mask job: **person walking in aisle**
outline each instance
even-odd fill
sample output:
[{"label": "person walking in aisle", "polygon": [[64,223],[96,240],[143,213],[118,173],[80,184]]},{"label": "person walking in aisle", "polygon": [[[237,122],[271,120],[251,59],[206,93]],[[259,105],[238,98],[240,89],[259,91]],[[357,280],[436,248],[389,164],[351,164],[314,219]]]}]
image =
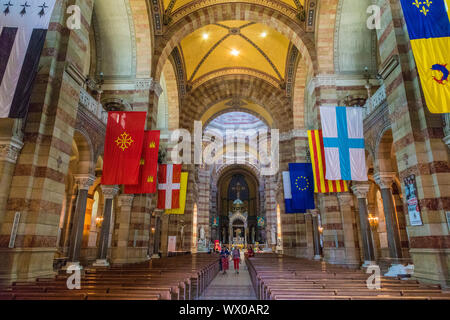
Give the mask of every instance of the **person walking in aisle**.
[{"label": "person walking in aisle", "polygon": [[222,265],[223,274],[225,274],[229,267],[229,262],[228,260],[230,253],[227,247],[225,245],[222,249],[220,254]]},{"label": "person walking in aisle", "polygon": [[238,248],[239,247],[235,247],[232,252],[232,257],[234,264],[234,269],[237,274],[239,274],[240,255],[240,252]]}]

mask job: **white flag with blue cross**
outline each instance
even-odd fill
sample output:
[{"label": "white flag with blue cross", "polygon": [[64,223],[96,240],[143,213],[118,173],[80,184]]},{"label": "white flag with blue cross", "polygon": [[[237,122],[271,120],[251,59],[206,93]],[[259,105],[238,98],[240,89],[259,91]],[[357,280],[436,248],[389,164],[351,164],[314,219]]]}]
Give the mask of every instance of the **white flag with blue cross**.
[{"label": "white flag with blue cross", "polygon": [[368,181],[365,160],[365,146],[363,124],[363,109],[359,107],[321,107],[320,109],[326,165],[326,180],[341,180]]}]

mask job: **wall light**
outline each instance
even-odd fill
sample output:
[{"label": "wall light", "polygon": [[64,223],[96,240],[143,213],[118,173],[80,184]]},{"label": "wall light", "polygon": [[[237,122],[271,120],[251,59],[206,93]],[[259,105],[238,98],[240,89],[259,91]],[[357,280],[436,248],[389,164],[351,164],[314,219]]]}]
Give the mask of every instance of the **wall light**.
[{"label": "wall light", "polygon": [[103,217],[98,217],[94,220],[96,221],[96,226],[99,227],[102,223],[104,219]]},{"label": "wall light", "polygon": [[209,38],[209,34],[205,33],[203,33],[202,37],[205,41],[206,40]]},{"label": "wall light", "polygon": [[369,214],[368,216],[368,220],[370,225],[373,229],[376,229],[378,225],[379,221],[379,218],[377,217],[373,214]]},{"label": "wall light", "polygon": [[235,49],[232,49],[231,54],[235,56],[238,56],[239,55],[239,51]]}]

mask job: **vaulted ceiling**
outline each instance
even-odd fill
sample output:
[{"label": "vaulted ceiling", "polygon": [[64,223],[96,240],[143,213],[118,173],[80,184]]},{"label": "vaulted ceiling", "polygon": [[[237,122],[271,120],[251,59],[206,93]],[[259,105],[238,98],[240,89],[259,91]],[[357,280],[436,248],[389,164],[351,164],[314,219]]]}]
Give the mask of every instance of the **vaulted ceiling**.
[{"label": "vaulted ceiling", "polygon": [[192,83],[197,81],[203,77],[212,77],[225,74],[249,74],[261,77],[271,78],[272,82],[284,82],[287,57],[290,41],[278,32],[262,24],[245,21],[226,21],[200,28],[183,39],[180,46],[184,58],[187,80]]}]

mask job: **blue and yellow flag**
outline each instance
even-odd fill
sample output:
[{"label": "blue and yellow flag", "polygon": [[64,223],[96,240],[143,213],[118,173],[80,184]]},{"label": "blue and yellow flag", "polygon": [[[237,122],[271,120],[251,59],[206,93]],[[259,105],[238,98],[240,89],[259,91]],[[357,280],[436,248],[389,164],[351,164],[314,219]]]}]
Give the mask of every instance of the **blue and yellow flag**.
[{"label": "blue and yellow flag", "polygon": [[448,8],[449,0],[400,0],[403,10],[413,51],[427,106],[432,113],[450,113],[450,84],[449,80],[450,68],[450,16],[448,12]]}]

